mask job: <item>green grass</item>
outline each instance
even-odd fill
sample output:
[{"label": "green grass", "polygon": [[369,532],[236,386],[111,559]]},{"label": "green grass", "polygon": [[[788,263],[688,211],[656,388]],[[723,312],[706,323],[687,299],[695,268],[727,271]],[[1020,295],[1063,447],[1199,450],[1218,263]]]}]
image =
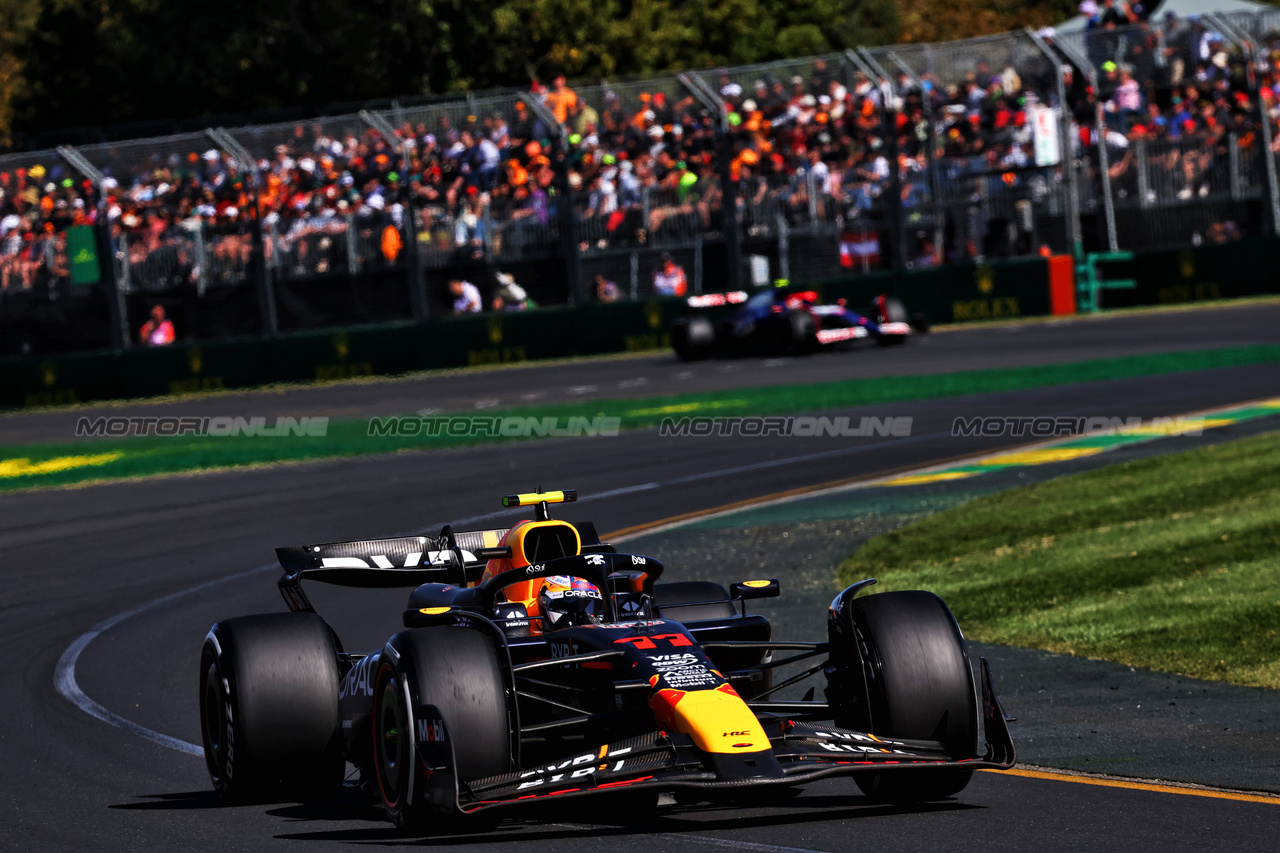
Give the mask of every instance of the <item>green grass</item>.
[{"label": "green grass", "polygon": [[[1207,369],[1280,362],[1280,346],[1272,345],[1085,361],[1065,364],[777,386],[616,401],[589,401],[476,413],[488,416],[557,417],[620,417],[623,430],[655,426],[665,417],[775,415],[1005,391]],[[455,438],[447,436],[369,436],[364,418],[331,421],[326,437],[239,437],[235,438],[151,437],[42,444],[9,449],[0,460],[0,491],[161,474],[422,449],[513,440],[497,438]],[[84,412],[89,417],[110,413],[110,408]],[[83,456],[98,457],[90,461],[75,458]]]},{"label": "green grass", "polygon": [[878,577],[878,589],[932,589],[949,603],[968,637],[986,642],[1044,649],[1244,685],[1280,688],[1280,432],[1096,470],[981,498],[870,541],[839,567],[841,581]]}]

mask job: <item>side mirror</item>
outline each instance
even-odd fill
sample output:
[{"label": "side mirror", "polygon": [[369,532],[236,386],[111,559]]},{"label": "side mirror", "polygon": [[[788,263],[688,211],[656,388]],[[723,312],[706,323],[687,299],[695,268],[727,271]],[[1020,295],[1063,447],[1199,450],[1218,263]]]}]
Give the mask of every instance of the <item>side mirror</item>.
[{"label": "side mirror", "polygon": [[775,597],[780,596],[780,585],[778,579],[769,579],[767,580],[752,580],[736,583],[731,586],[731,600],[742,600]]}]

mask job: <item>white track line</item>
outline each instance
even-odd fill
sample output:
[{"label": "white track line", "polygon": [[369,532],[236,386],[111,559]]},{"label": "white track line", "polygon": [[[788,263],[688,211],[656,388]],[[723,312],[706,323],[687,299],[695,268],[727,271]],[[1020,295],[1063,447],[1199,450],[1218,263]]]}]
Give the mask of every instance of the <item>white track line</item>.
[{"label": "white track line", "polygon": [[798,848],[705,836],[693,835],[678,833],[659,833],[655,834],[647,834],[647,838],[653,839],[662,838],[678,843],[693,843],[702,845],[743,850],[758,851],[762,853],[819,853],[809,848]]},{"label": "white track line", "polygon": [[[76,667],[80,656],[90,643],[102,634],[124,621],[177,599],[223,583],[279,568],[277,563],[271,563],[203,583],[153,600],[109,618],[78,637],[62,654],[55,669],[54,683],[58,692],[87,714],[120,729],[160,745],[194,756],[204,756],[202,747],[150,729],[116,714],[88,697],[79,686],[76,679]],[[660,481],[642,483],[585,496],[579,502],[597,501],[656,489],[791,464],[880,449],[878,443],[766,461]],[[509,515],[513,510],[505,509],[454,520],[452,524],[459,528]],[[420,535],[439,527],[429,527],[392,536]],[[922,440],[936,436],[920,436],[897,440],[903,442]]]},{"label": "white track line", "polygon": [[[203,756],[202,747],[149,729],[116,714],[87,697],[77,684],[74,671],[80,655],[93,640],[125,620],[187,595],[233,580],[278,568],[278,564],[271,563],[213,580],[167,595],[111,617],[80,636],[64,652],[57,664],[54,679],[57,691],[90,716],[155,743],[195,756]],[[879,450],[884,445],[878,443],[869,444],[765,461],[724,469],[634,485],[584,496],[579,502],[604,499],[803,462],[807,462]],[[815,497],[820,495],[869,487],[884,481],[914,473],[923,473],[964,463],[953,460],[945,463],[925,465],[907,472],[899,471],[885,477],[798,494],[674,522],[615,539],[620,542],[637,536],[662,531],[738,512]],[[505,509],[454,520],[451,524],[461,527],[502,517],[512,511]],[[975,454],[975,459],[1056,443],[1055,440]],[[1196,412],[1191,414],[1207,416],[1217,412],[1254,405],[1265,400],[1253,400]],[[897,439],[895,445],[951,436],[949,432],[939,432]],[[391,536],[420,535],[439,527],[428,527]],[[760,849],[779,850],[789,849],[764,846]]]},{"label": "white track line", "polygon": [[77,638],[64,652],[56,666],[54,680],[58,692],[87,714],[125,731],[165,747],[203,758],[203,747],[149,729],[112,712],[91,699],[83,692],[76,681],[75,668],[80,655],[89,644],[100,635],[128,619],[187,595],[204,590],[225,582],[246,577],[279,567],[274,563],[260,566],[210,581],[158,598],[105,620]]},{"label": "white track line", "polygon": [[[645,837],[652,840],[661,839],[676,842],[742,850],[757,851],[761,853],[822,853],[809,848],[799,848],[707,836],[678,833],[645,833]],[[572,824],[557,822],[556,826],[577,830],[597,830],[608,827],[602,825]]]}]

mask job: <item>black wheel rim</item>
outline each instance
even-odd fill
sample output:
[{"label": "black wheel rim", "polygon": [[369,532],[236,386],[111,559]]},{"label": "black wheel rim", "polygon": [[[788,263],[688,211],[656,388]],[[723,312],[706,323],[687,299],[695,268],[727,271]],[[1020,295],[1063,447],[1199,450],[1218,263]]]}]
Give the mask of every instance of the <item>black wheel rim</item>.
[{"label": "black wheel rim", "polygon": [[215,782],[221,779],[225,762],[223,745],[226,728],[225,705],[220,676],[216,661],[206,654],[204,673],[201,712],[206,760],[209,771]]},{"label": "black wheel rim", "polygon": [[385,803],[393,808],[399,805],[407,774],[409,737],[406,730],[407,718],[402,700],[400,682],[394,674],[388,673],[381,681],[376,710],[375,743],[380,782]]},{"label": "black wheel rim", "polygon": [[863,665],[867,688],[867,697],[871,707],[867,708],[869,725],[873,731],[880,730],[881,734],[885,734],[884,727],[889,724],[885,708],[886,702],[879,658],[869,639],[855,622],[854,628],[855,638]]}]

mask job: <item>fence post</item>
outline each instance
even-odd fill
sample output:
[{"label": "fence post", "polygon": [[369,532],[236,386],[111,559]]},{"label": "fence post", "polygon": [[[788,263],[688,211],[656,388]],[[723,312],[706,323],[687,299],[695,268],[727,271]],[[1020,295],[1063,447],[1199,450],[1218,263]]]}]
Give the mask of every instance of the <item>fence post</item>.
[{"label": "fence post", "polygon": [[200,228],[195,231],[193,241],[196,258],[196,267],[198,274],[196,283],[198,296],[203,298],[207,289],[208,277],[208,260],[204,236],[205,226],[202,222]]},{"label": "fence post", "polygon": [[[1097,156],[1104,210],[1108,250],[1114,252],[1119,251],[1109,172],[1109,158],[1106,148],[1106,129],[1104,111],[1101,101],[1095,101],[1095,132],[1097,136]],[[1093,92],[1098,93],[1098,73],[1093,64],[1066,41],[1060,40],[1055,43],[1058,50],[1062,53],[1087,76]]]},{"label": "fence post", "polygon": [[703,290],[703,237],[700,231],[695,237],[694,254],[694,273],[693,290],[695,294],[701,294]]},{"label": "fence post", "polygon": [[486,264],[492,264],[494,261],[494,232],[495,228],[492,213],[490,200],[483,203],[483,231],[484,235],[483,244],[483,256]]},{"label": "fence post", "polygon": [[862,70],[871,80],[876,81],[881,94],[881,124],[889,167],[889,178],[887,187],[883,188],[882,199],[887,195],[888,202],[891,254],[891,268],[894,273],[901,273],[905,268],[905,225],[901,194],[901,172],[898,155],[896,120],[897,112],[891,102],[893,95],[889,75],[874,59],[863,46],[853,50],[845,50],[845,56]]},{"label": "fence post", "polygon": [[[274,256],[275,244],[264,234],[260,208],[255,194],[255,209],[258,214],[254,234],[256,263],[259,267],[259,297],[262,320],[266,334],[275,335],[279,331],[278,317],[272,273],[272,257],[269,257],[269,251]],[[270,231],[274,232],[273,225]]]},{"label": "fence post", "polygon": [[[1058,97],[1059,125],[1062,164],[1067,182],[1067,201],[1066,210],[1069,223],[1068,236],[1072,244],[1073,255],[1079,259],[1083,252],[1079,209],[1078,166],[1074,153],[1074,140],[1071,131],[1071,113],[1067,100],[1064,76],[1060,59],[1034,31],[1028,26],[1025,31],[1042,54],[1052,65],[1055,71],[1055,80]],[[1139,173],[1141,182],[1145,173],[1143,169]]]},{"label": "fence post", "polygon": [[1268,221],[1263,224],[1263,233],[1280,234],[1280,179],[1277,174],[1276,157],[1272,150],[1273,140],[1270,117],[1264,102],[1260,96],[1257,99],[1261,119],[1260,124],[1262,142],[1260,153],[1264,162],[1266,178],[1266,193],[1264,209],[1269,214]]},{"label": "fence post", "polygon": [[776,213],[776,227],[778,235],[779,277],[790,280],[789,254],[789,228],[784,214],[780,208]]},{"label": "fence post", "polygon": [[[1251,107],[1256,105],[1261,141],[1260,152],[1265,170],[1266,180],[1264,203],[1264,220],[1261,231],[1265,234],[1280,234],[1280,184],[1277,177],[1276,156],[1272,151],[1273,137],[1269,114],[1258,83],[1251,53],[1256,49],[1252,39],[1247,32],[1236,29],[1233,23],[1216,13],[1210,13],[1207,17],[1216,24],[1218,29],[1236,44],[1242,51],[1247,71],[1247,87],[1252,100]],[[1233,145],[1233,153],[1239,156]]]},{"label": "fence post", "polygon": [[[1119,250],[1109,169],[1109,155],[1107,151],[1106,128],[1103,104],[1099,100],[1096,104],[1096,126],[1098,159],[1104,206],[1109,252],[1115,252]],[[1093,83],[1095,93],[1097,90],[1096,74]]]},{"label": "fence post", "polygon": [[[78,151],[70,146],[60,146],[57,150],[59,155],[86,178],[93,182],[97,190],[97,209],[98,219],[97,234],[100,272],[107,299],[109,334],[113,348],[126,349],[132,344],[124,292],[116,275],[115,250],[111,236],[111,225],[107,215],[106,195],[103,186],[104,175]],[[127,253],[127,246],[122,246],[123,250]]]},{"label": "fence post", "polygon": [[[120,253],[121,260],[120,267],[120,274],[118,280],[118,287],[122,292],[127,294],[131,289],[131,268],[129,254],[126,245]],[[113,270],[115,266],[115,258],[114,253],[109,257],[107,262],[112,264]]]},{"label": "fence post", "polygon": [[273,284],[266,256],[266,246],[262,231],[262,213],[259,201],[261,175],[255,160],[225,128],[208,128],[205,132],[220,148],[248,170],[251,179],[254,227],[252,237],[254,245],[254,262],[260,318],[265,334],[272,335],[278,334],[278,317]]},{"label": "fence post", "polygon": [[1141,209],[1148,209],[1150,205],[1150,182],[1148,173],[1147,140],[1138,140],[1134,143],[1137,174],[1137,181],[1139,197],[1139,205]]},{"label": "fence post", "polygon": [[717,116],[717,137],[719,152],[719,164],[723,213],[723,230],[727,260],[727,274],[726,290],[739,290],[743,263],[741,255],[738,198],[738,183],[732,173],[732,164],[735,156],[733,131],[729,123],[726,105],[716,92],[699,76],[683,72],[677,78],[700,104]]},{"label": "fence post", "polygon": [[[422,273],[412,192],[407,192],[404,205],[404,213],[400,229],[403,235],[406,275],[412,315],[416,319],[426,319],[429,310],[425,292],[425,284]],[[408,140],[400,139],[387,119],[380,114],[361,109],[359,117],[397,148],[401,159],[401,186],[407,186],[412,164]],[[355,257],[352,252],[348,258]]]},{"label": "fence post", "polygon": [[348,214],[345,218],[345,241],[347,260],[347,273],[353,277],[357,275],[360,271],[358,248],[354,226],[355,218],[353,214]]},{"label": "fence post", "polygon": [[1238,201],[1242,195],[1242,182],[1239,143],[1239,139],[1235,133],[1229,133],[1228,138],[1228,159],[1231,197],[1233,201]]},{"label": "fence post", "polygon": [[889,50],[885,54],[909,78],[920,93],[921,110],[926,122],[925,161],[934,211],[934,256],[936,260],[943,255],[945,239],[945,227],[941,188],[941,177],[939,173],[939,165],[936,160],[937,144],[936,128],[928,101],[923,79],[912,69],[893,51]]},{"label": "fence post", "polygon": [[[264,267],[274,283],[274,278],[281,265],[275,222],[263,226],[262,236],[264,247]],[[265,250],[269,246],[269,253]]]},{"label": "fence post", "polygon": [[583,289],[581,258],[577,233],[577,216],[573,206],[573,192],[568,179],[569,166],[568,135],[565,128],[543,102],[526,92],[521,92],[520,98],[537,118],[541,119],[556,142],[557,155],[554,162],[556,186],[561,202],[558,206],[561,232],[562,250],[566,267],[566,280],[569,305],[585,304],[588,300]]}]

